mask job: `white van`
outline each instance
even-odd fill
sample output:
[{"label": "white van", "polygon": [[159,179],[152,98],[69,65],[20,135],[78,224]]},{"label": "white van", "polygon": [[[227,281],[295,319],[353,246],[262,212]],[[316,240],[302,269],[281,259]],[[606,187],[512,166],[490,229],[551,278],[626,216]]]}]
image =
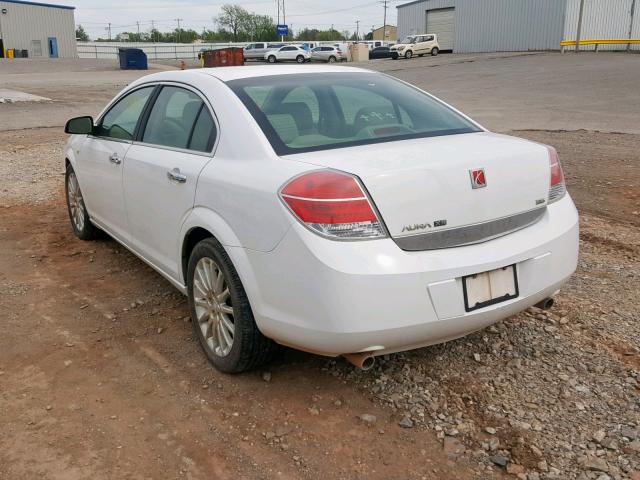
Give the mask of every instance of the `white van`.
[{"label": "white van", "polygon": [[428,54],[435,56],[439,53],[439,46],[436,34],[409,35],[399,43],[390,47],[391,56],[394,60],[402,57],[409,59],[416,55],[421,56]]}]

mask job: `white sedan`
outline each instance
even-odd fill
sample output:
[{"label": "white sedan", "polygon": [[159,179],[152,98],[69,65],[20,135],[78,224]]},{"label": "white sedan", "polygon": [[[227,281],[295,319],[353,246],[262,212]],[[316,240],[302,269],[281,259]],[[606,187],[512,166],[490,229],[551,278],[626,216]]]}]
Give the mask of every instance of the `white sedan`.
[{"label": "white sedan", "polygon": [[138,79],[118,94],[96,118],[80,117],[70,120],[64,130],[72,135],[65,149],[67,203],[75,235],[88,241],[102,229],[158,271],[188,297],[194,330],[208,359],[223,372],[239,372],[266,362],[279,344],[329,356],[343,356],[359,367],[370,368],[375,356],[444,342],[482,328],[535,304],[550,306],[550,299],[575,270],[578,256],[578,215],[566,188],[558,156],[552,147],[491,132],[429,94],[386,75],[356,68],[324,66],[271,68],[247,66],[157,73]]},{"label": "white sedan", "polygon": [[267,51],[264,55],[264,59],[270,63],[275,63],[281,61],[294,61],[298,63],[304,63],[311,60],[311,53],[305,49],[295,45],[286,45],[276,49]]}]

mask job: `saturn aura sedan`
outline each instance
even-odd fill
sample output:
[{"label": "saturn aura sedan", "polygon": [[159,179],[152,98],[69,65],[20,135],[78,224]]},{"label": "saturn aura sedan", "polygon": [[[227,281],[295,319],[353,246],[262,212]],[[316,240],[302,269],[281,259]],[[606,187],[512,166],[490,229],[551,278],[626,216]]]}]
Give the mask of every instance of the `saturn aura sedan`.
[{"label": "saturn aura sedan", "polygon": [[556,150],[549,146],[491,132],[433,96],[393,77],[361,69],[328,66],[236,67],[155,73],[137,80],[120,92],[96,118],[78,116],[64,127],[71,136],[65,149],[67,202],[72,228],[78,237],[87,241],[103,230],[116,239],[187,295],[194,330],[209,361],[223,372],[239,372],[266,362],[279,344],[327,356],[343,356],[359,367],[370,368],[375,356],[444,342],[480,329],[541,302],[545,305],[576,268],[578,249],[578,215],[566,188]]}]

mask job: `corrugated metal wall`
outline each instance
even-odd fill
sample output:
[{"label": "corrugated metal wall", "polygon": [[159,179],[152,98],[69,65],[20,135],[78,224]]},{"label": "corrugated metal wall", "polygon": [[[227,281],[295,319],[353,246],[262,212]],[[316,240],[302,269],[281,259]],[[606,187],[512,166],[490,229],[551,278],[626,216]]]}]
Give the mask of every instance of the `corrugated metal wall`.
[{"label": "corrugated metal wall", "polygon": [[[631,23],[631,7],[634,0],[585,0],[581,33],[581,39],[625,39],[629,37],[629,31]],[[566,17],[563,39],[575,40],[579,10],[580,0],[567,0]],[[640,0],[636,0],[634,24],[631,38],[640,38]],[[619,50],[626,49],[626,45],[601,45],[598,50]],[[583,46],[580,48],[593,50],[596,46]],[[633,45],[631,49],[640,50],[640,45]]]},{"label": "corrugated metal wall", "polygon": [[455,8],[455,53],[543,50],[558,49],[562,38],[566,5],[566,0],[426,0],[398,7],[398,33],[399,37],[414,33],[431,33],[423,31],[426,27],[426,10],[451,7]]},{"label": "corrugated metal wall", "polygon": [[29,50],[30,58],[36,53],[32,47],[32,40],[41,40],[42,57],[48,57],[48,37],[56,37],[59,57],[77,57],[77,52],[75,36],[75,29],[74,10],[8,2],[0,1],[0,9],[7,9],[7,14],[0,14],[0,25],[5,49],[11,48]]}]

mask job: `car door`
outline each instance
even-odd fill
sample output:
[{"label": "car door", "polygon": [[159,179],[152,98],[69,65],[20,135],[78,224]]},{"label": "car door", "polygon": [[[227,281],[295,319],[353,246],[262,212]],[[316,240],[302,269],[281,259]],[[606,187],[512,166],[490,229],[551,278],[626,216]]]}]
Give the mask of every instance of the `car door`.
[{"label": "car door", "polygon": [[432,49],[435,45],[435,39],[434,35],[428,35],[426,36],[425,37],[425,44],[424,42],[425,48],[424,53],[430,53]]},{"label": "car door", "polygon": [[281,59],[284,60],[293,60],[297,57],[298,51],[297,47],[291,46],[286,46],[288,47],[283,47],[281,51]]},{"label": "car door", "polygon": [[414,46],[413,49],[413,53],[414,55],[423,54],[425,53],[425,44],[424,42],[425,36],[421,35],[415,38]]},{"label": "car door", "polygon": [[128,224],[124,204],[122,188],[122,171],[126,154],[131,145],[142,113],[155,87],[146,86],[127,93],[115,102],[98,121],[93,134],[87,136],[77,153],[77,174],[84,196],[85,203],[92,219],[114,236],[126,242],[128,236]]},{"label": "car door", "polygon": [[211,159],[217,132],[215,121],[208,104],[197,91],[183,85],[163,84],[152,106],[148,109],[137,137],[127,154],[123,176],[123,186],[127,215],[132,234],[131,245],[134,250],[170,277],[176,279],[180,278],[179,234],[182,223],[193,207],[197,181],[200,172]]}]

